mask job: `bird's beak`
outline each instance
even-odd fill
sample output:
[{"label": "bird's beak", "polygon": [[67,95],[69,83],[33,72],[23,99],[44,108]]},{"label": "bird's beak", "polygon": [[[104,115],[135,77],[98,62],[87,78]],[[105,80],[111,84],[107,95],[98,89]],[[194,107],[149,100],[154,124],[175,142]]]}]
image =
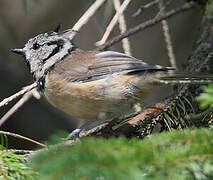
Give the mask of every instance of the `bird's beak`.
[{"label": "bird's beak", "polygon": [[25,55],[25,51],[22,49],[14,48],[16,49],[11,49],[12,52],[20,55]]}]

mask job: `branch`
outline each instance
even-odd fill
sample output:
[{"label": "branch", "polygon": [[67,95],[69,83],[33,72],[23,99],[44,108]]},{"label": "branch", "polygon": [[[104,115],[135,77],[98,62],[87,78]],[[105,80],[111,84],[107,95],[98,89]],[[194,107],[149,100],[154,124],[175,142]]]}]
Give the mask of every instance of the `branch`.
[{"label": "branch", "polygon": [[112,39],[108,41],[104,44],[98,47],[97,49],[99,50],[103,50],[113,45],[122,40],[122,39],[132,35],[140,31],[152,26],[165,19],[167,19],[182,12],[186,11],[196,6],[194,2],[189,2],[191,3],[185,3],[182,7],[175,9],[171,10],[160,17],[154,21],[151,19],[134,27],[130,29],[124,33],[115,37]]},{"label": "branch", "polygon": [[[96,0],[88,9],[81,17],[73,27],[72,29],[77,32],[82,28],[82,26],[86,24],[93,15],[101,6],[105,1],[106,0]],[[72,33],[74,34],[70,35],[69,39],[72,40],[76,34],[77,33]]]},{"label": "branch", "polygon": [[[129,39],[128,38],[124,38],[122,41],[122,43],[123,49],[125,54],[131,55],[131,51]],[[124,14],[121,14],[121,15],[118,20],[119,24],[120,32],[123,33],[127,30],[126,22],[125,19]],[[117,12],[118,12],[121,6],[120,5],[120,0],[114,0],[114,6]]]},{"label": "branch", "polygon": [[146,9],[147,9],[156,4],[160,1],[162,0],[155,0],[151,1],[152,2],[145,4],[147,5],[142,6],[131,16],[136,17],[139,15]]},{"label": "branch", "polygon": [[33,96],[37,99],[41,98],[40,97],[40,96],[37,91],[36,89],[33,89],[29,92],[28,92],[25,94],[24,95],[9,111],[0,119],[0,127],[5,123],[7,119],[9,119],[11,115],[12,115],[21,107],[22,107],[25,102],[26,102]]},{"label": "branch", "polygon": [[25,150],[11,149],[7,149],[5,150],[0,151],[1,152],[14,152],[20,155],[22,154],[26,155],[24,154],[30,154],[35,152],[32,150]]},{"label": "branch", "polygon": [[[171,66],[175,68],[177,71],[177,66],[174,53],[173,48],[173,47],[170,34],[169,30],[169,26],[167,20],[162,20],[161,22],[164,36],[167,49],[169,59]],[[163,3],[161,0],[159,3],[159,8],[162,14],[166,13],[165,12],[165,9],[166,5],[163,5]],[[169,4],[167,3],[172,1],[171,0],[166,3]]]},{"label": "branch", "polygon": [[118,10],[108,26],[107,27],[105,32],[101,40],[97,42],[96,41],[96,45],[101,45],[105,43],[110,34],[114,27],[117,23],[120,16],[126,9],[128,6],[128,4],[132,1],[130,0],[125,0],[121,6],[120,7],[119,12]]},{"label": "branch", "polygon": [[43,147],[48,147],[46,145],[32,139],[21,135],[9,132],[1,131],[0,130],[0,134],[8,135],[11,136],[22,139],[29,141],[35,144],[39,145]]},{"label": "branch", "polygon": [[28,92],[33,89],[37,87],[37,83],[34,83],[30,85],[25,87],[20,91],[9,97],[4,99],[4,100],[0,102],[0,107],[7,105],[7,104],[20,96],[26,93],[27,92]]}]

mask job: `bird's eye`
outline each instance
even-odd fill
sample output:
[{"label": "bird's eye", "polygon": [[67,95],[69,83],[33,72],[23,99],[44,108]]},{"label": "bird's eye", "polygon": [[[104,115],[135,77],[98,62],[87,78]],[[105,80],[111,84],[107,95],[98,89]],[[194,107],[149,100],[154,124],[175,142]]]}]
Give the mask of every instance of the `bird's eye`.
[{"label": "bird's eye", "polygon": [[33,46],[33,50],[36,50],[40,48],[40,45],[38,43],[34,43]]}]

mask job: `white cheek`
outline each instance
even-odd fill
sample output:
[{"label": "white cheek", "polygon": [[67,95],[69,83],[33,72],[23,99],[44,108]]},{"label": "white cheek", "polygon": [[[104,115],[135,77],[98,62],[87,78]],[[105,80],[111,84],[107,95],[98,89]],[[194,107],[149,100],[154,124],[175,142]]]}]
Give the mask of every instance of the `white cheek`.
[{"label": "white cheek", "polygon": [[26,53],[25,55],[26,59],[30,62],[31,57],[30,54]]},{"label": "white cheek", "polygon": [[38,59],[42,60],[47,58],[52,54],[54,50],[57,46],[55,45],[51,45],[53,46],[45,46],[39,49],[36,53]]}]

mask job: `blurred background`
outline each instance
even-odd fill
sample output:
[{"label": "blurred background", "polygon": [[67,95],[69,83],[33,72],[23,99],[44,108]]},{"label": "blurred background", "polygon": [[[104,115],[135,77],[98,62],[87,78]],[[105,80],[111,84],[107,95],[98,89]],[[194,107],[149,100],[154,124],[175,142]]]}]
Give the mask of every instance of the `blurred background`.
[{"label": "blurred background", "polygon": [[[72,28],[80,17],[94,1],[92,0],[65,0],[61,1],[57,0],[0,0],[0,83],[0,101],[18,91],[23,87],[28,85],[33,82],[23,58],[11,53],[10,48],[22,48],[27,40],[40,33],[53,30],[58,24],[62,24],[62,29]],[[16,133],[42,141],[47,140],[50,135],[59,130],[64,130],[69,132],[75,128],[77,124],[75,118],[69,116],[53,107],[43,98],[39,100],[32,98],[8,120],[1,128],[3,130]],[[190,54],[194,43],[198,34],[202,13],[199,5],[198,7],[173,17],[169,19],[169,23],[172,40],[174,47],[174,52],[177,60],[178,66],[180,70]],[[132,55],[147,62],[157,64],[168,66],[170,65],[168,59],[167,52],[163,35],[161,28],[161,23],[138,33],[130,37]],[[81,48],[87,50],[95,48],[94,42],[100,40],[107,25],[114,14],[113,4],[112,0],[107,0],[104,6],[98,10],[94,17],[83,27],[73,41]],[[158,6],[154,6],[137,17],[132,17],[139,7],[151,1],[149,0],[133,0],[125,12],[128,29],[153,17],[159,12]],[[155,91],[151,95],[143,104],[152,104],[168,96],[172,91],[172,87],[162,87]],[[32,144],[24,142],[24,146],[21,140],[15,139],[9,137],[9,148],[16,148],[27,149],[32,148]],[[174,0],[167,8],[167,10],[178,7],[187,1],[183,0]],[[16,102],[13,102],[8,105],[0,109],[0,117],[2,117],[12,106]],[[121,43],[118,43],[109,49],[122,52]],[[111,37],[119,34],[119,28],[116,26],[111,35]]]}]

